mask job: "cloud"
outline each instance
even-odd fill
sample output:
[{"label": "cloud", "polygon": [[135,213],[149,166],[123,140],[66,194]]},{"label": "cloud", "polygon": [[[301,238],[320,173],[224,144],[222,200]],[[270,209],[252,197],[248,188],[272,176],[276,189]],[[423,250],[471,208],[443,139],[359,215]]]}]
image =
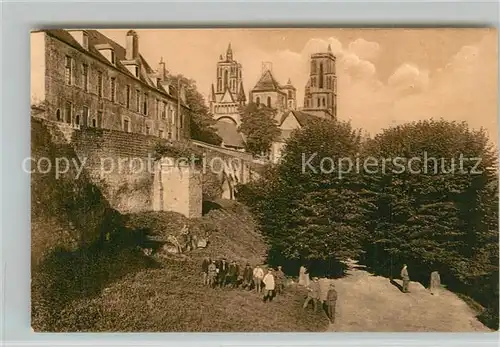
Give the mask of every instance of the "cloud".
[{"label": "cloud", "polygon": [[360,59],[373,61],[378,57],[380,52],[380,48],[379,44],[375,42],[367,41],[361,38],[359,38],[352,42],[348,46],[348,51],[354,54],[360,58]]},{"label": "cloud", "polygon": [[405,92],[410,91],[414,92],[425,89],[429,83],[429,75],[428,71],[422,70],[415,66],[411,64],[405,63],[396,69],[394,73],[389,77],[388,82],[388,86],[391,87],[400,92]]}]

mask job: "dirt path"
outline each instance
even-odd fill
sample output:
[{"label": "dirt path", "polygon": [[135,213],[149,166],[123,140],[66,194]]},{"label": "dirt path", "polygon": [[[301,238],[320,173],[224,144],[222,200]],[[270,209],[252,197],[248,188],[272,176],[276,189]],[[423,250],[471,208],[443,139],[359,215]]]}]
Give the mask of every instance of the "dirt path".
[{"label": "dirt path", "polygon": [[329,326],[328,331],[355,332],[485,332],[491,331],[477,320],[468,305],[451,292],[444,290],[437,295],[432,295],[419,283],[411,282],[409,287],[410,293],[404,294],[386,278],[378,276],[374,276],[360,268],[354,263],[350,263],[350,268],[346,277],[340,279],[332,280],[335,284],[339,297],[336,309],[336,320],[334,324]]}]

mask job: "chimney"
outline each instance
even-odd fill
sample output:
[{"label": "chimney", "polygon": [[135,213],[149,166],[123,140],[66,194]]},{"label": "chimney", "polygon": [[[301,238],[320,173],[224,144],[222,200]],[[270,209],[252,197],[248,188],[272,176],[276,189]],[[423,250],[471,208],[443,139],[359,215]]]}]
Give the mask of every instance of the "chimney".
[{"label": "chimney", "polygon": [[137,33],[133,30],[131,30],[127,32],[126,41],[126,60],[133,60],[138,58],[139,54],[139,47],[138,37]]},{"label": "chimney", "polygon": [[165,65],[166,65],[164,61],[163,62],[163,57],[161,57],[160,62],[159,62],[157,71],[158,73],[158,77],[161,81],[165,80],[166,76],[166,69]]}]

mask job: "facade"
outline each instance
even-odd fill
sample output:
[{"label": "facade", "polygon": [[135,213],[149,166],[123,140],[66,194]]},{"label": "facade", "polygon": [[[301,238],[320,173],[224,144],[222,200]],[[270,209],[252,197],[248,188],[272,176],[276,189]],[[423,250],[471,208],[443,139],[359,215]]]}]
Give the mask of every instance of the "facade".
[{"label": "facade", "polygon": [[230,43],[225,56],[221,55],[217,64],[216,85],[212,84],[209,103],[211,112],[217,121],[222,120],[235,124],[239,127],[240,123],[239,107],[245,105],[246,99],[243,86],[242,67],[240,63],[233,59],[233,53]]},{"label": "facade", "polygon": [[234,60],[231,44],[229,43],[225,56],[220,55],[219,60],[216,65],[216,85],[212,84],[209,102],[209,108],[211,113],[216,121],[215,128],[218,134],[222,139],[222,147],[228,148],[240,151],[244,150],[244,142],[242,136],[238,131],[238,128],[241,123],[240,114],[240,108],[245,106],[246,102],[246,98],[243,86],[243,77],[241,64]]},{"label": "facade", "polygon": [[305,88],[304,103],[303,111],[327,119],[336,119],[337,115],[337,88],[336,65],[336,59],[332,52],[330,44],[326,53],[316,53],[311,56],[310,64],[310,76]]},{"label": "facade", "polygon": [[128,31],[125,48],[95,30],[60,30],[56,29],[31,32],[31,104],[35,114],[52,121],[67,123],[75,127],[92,127],[138,133],[176,140],[190,137],[188,108],[183,89],[173,83],[165,68],[163,60],[159,62],[157,69],[153,70],[139,52],[139,37],[135,31]]},{"label": "facade", "polygon": [[272,65],[269,63],[263,63],[262,71],[262,75],[252,90],[251,89],[249,101],[258,105],[263,104],[277,111],[277,117],[281,117],[284,112],[288,110],[294,110],[296,106],[296,89],[288,79],[288,83],[284,86],[277,82],[272,73]]}]

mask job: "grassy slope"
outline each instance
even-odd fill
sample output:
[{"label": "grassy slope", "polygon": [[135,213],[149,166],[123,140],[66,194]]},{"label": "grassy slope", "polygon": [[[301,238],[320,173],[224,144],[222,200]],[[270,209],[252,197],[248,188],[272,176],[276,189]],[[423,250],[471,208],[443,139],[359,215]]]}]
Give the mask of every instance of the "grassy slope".
[{"label": "grassy slope", "polygon": [[[194,251],[187,256],[153,257],[160,263],[161,268],[144,270],[124,277],[108,286],[96,297],[74,301],[61,312],[61,319],[57,330],[62,331],[78,330],[82,331],[203,332],[226,332],[230,331],[251,332],[324,331],[327,327],[327,321],[324,315],[303,311],[301,307],[305,292],[291,286],[287,293],[271,303],[264,304],[258,294],[237,289],[207,289],[201,285],[200,267],[202,258],[207,255],[234,259],[243,264],[247,261],[253,264],[262,263],[266,250],[266,246],[258,233],[250,215],[241,205],[221,201],[221,208],[211,211],[200,220],[190,223],[197,224],[209,222],[218,227],[211,236],[208,249]],[[141,224],[154,234],[163,233],[167,224],[171,228],[181,227],[187,221],[177,214],[176,218],[170,213],[147,213],[130,217],[130,224]]]}]

